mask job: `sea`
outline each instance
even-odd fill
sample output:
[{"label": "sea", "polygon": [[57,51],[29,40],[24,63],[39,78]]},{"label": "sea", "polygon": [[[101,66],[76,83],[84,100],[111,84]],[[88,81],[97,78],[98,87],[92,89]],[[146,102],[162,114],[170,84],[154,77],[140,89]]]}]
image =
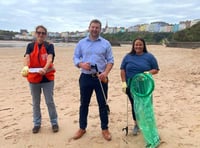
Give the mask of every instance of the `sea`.
[{"label": "sea", "polygon": [[[0,40],[0,48],[15,47],[21,47],[26,48],[26,47],[30,41],[20,41],[6,40]],[[71,43],[65,42],[67,43],[63,42],[59,42],[61,43],[53,43],[55,47],[68,47],[72,46],[70,47],[75,47],[76,43],[73,43],[69,42]]]}]

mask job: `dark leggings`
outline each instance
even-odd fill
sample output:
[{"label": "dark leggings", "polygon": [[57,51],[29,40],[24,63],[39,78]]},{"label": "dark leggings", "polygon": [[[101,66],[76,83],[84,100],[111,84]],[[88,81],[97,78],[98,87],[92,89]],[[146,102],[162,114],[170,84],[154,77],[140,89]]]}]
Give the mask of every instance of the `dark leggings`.
[{"label": "dark leggings", "polygon": [[134,108],[134,99],[132,95],[131,96],[130,88],[127,88],[126,90],[126,94],[127,94],[131,104],[132,110],[132,116],[134,121],[136,121],[136,118]]}]

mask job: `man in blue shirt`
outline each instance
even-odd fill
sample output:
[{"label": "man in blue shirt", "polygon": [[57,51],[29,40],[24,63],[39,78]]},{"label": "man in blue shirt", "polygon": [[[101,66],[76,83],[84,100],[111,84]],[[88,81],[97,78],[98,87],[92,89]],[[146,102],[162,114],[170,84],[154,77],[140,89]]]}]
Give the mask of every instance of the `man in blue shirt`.
[{"label": "man in blue shirt", "polygon": [[87,123],[88,109],[93,91],[94,89],[95,91],[98,104],[101,123],[102,134],[105,139],[109,141],[111,140],[111,135],[108,129],[108,115],[106,102],[108,89],[108,75],[113,66],[114,62],[114,58],[112,52],[111,44],[105,39],[100,36],[101,28],[101,22],[95,19],[90,22],[89,27],[89,34],[90,35],[79,41],[75,49],[74,54],[73,60],[76,67],[81,68],[81,74],[79,79],[80,93],[80,100],[79,121],[79,125],[80,129],[74,135],[73,139],[78,139],[82,137],[86,132]]}]

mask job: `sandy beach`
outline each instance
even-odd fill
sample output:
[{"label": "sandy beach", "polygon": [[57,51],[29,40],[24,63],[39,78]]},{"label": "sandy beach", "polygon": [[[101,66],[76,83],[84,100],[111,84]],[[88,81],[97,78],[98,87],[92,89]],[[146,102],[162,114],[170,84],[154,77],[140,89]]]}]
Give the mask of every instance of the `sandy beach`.
[{"label": "sandy beach", "polygon": [[[0,74],[1,79],[0,88],[0,148],[101,148],[105,147],[110,148],[144,148],[145,143],[141,133],[137,136],[133,136],[131,132],[133,125],[131,114],[131,108],[129,102],[128,121],[129,133],[127,137],[122,129],[127,125],[126,119],[127,117],[127,97],[121,90],[120,70],[119,69],[122,59],[126,53],[130,51],[132,45],[123,45],[120,47],[113,47],[113,52],[115,60],[115,64],[109,76],[109,93],[108,102],[110,107],[111,113],[109,117],[109,128],[112,135],[112,141],[109,142],[104,140],[101,134],[99,114],[95,94],[93,94],[91,101],[88,119],[88,124],[87,133],[81,139],[74,141],[71,138],[78,129],[79,107],[79,89],[78,82],[80,71],[74,65],[72,60],[75,44],[55,44],[56,57],[55,58],[56,75],[54,97],[58,112],[60,129],[58,133],[52,132],[47,109],[43,95],[41,104],[42,116],[42,124],[41,131],[37,134],[32,134],[32,101],[27,80],[21,76],[20,72],[23,66],[23,56],[26,47],[21,46],[11,47],[0,47],[0,63],[2,71]],[[154,112],[161,141],[159,148],[199,148],[200,146],[200,93],[200,49],[169,48],[159,45],[147,45],[148,50],[156,56],[160,68],[160,72],[154,76],[155,84],[155,89],[153,93]]]}]

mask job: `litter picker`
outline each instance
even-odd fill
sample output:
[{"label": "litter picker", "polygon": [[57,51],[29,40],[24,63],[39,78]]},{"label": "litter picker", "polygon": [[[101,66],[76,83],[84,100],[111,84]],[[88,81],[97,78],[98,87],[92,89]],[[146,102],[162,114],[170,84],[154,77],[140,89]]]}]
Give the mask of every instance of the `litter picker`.
[{"label": "litter picker", "polygon": [[127,98],[127,126],[122,129],[123,132],[125,129],[126,133],[126,137],[128,134],[128,95]]},{"label": "litter picker", "polygon": [[[110,114],[110,109],[108,103],[107,105],[107,101],[105,93],[103,88],[102,83],[100,79],[98,79],[100,84],[101,89],[103,94],[104,99],[106,103],[106,107],[108,115]],[[94,66],[91,67],[94,67],[97,73],[98,76],[99,73],[98,68],[96,63]]]}]

